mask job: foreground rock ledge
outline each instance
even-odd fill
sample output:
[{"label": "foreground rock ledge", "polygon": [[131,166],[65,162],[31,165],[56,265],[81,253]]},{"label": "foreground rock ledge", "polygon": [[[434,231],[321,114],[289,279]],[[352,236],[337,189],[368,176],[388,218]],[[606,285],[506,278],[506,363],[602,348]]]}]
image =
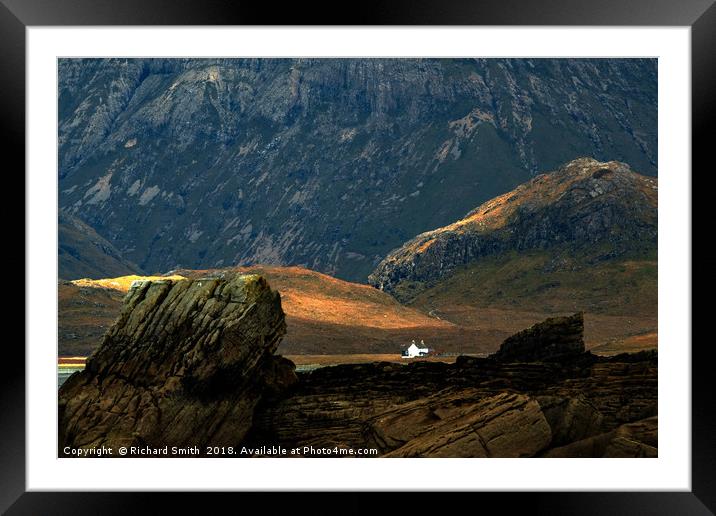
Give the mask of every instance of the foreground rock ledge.
[{"label": "foreground rock ledge", "polygon": [[656,455],[657,399],[657,353],[649,352],[605,358],[584,351],[582,312],[571,316],[550,318],[507,339],[496,354],[486,358],[459,356],[454,364],[430,362],[351,364],[322,368],[299,374],[299,381],[282,393],[264,398],[256,410],[253,427],[246,440],[252,445],[279,444],[287,448],[333,447],[354,449],[373,448],[383,457],[607,457],[648,457]]},{"label": "foreground rock ledge", "polygon": [[263,394],[295,382],[294,365],[289,361],[273,355],[286,329],[279,293],[271,290],[265,279],[257,275],[235,275],[227,278],[218,277],[193,280],[136,281],[126,296],[121,314],[105,336],[97,352],[89,359],[85,371],[71,376],[59,391],[59,453],[63,456],[65,447],[91,448],[103,445],[114,448],[136,445],[153,447],[176,446],[237,445],[251,427],[254,408]]},{"label": "foreground rock ledge", "polygon": [[59,423],[60,456],[66,447],[79,448],[142,446],[151,448],[205,446],[245,447],[256,450],[277,445],[287,449],[373,449],[382,457],[651,457],[657,456],[657,353],[651,352],[605,358],[584,351],[582,313],[549,319],[507,339],[498,352],[487,358],[461,356],[452,364],[433,362],[347,364],[296,374],[292,362],[273,355],[286,328],[279,295],[258,275],[219,276],[193,280],[136,282],[127,294],[121,314],[82,373],[76,373],[60,388]]}]

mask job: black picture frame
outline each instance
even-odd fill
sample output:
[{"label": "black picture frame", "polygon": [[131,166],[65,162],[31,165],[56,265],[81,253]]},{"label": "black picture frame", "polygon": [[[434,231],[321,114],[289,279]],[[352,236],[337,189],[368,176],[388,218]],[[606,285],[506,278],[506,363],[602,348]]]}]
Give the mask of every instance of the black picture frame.
[{"label": "black picture frame", "polygon": [[[709,257],[709,217],[706,200],[714,190],[705,181],[714,174],[707,165],[710,151],[709,129],[713,124],[716,85],[714,51],[716,44],[716,7],[713,0],[544,0],[539,2],[519,0],[459,1],[368,1],[336,7],[298,3],[282,5],[222,0],[122,0],[0,0],[0,59],[2,74],[0,122],[3,128],[4,188],[14,188],[15,198],[23,198],[25,155],[25,29],[32,26],[175,25],[523,25],[691,26],[692,54],[692,169],[705,168],[692,176],[692,278],[692,321],[705,328],[711,312],[708,301],[695,302],[701,292],[705,301],[716,285],[713,272],[716,258]],[[521,507],[538,514],[712,514],[716,509],[716,427],[713,414],[715,403],[712,379],[712,339],[698,340],[694,332],[692,351],[692,492],[600,493],[489,493],[451,494],[455,503],[476,507],[488,502],[508,512]],[[206,505],[206,501],[180,493],[54,493],[25,492],[25,354],[17,338],[5,337],[5,357],[14,367],[3,372],[0,393],[1,434],[0,445],[0,509],[10,514],[138,514],[158,503],[164,513],[185,513]],[[335,494],[312,493],[288,501],[294,512],[355,514],[369,511],[382,502],[373,494],[352,493],[337,499]],[[12,223],[17,213],[5,205],[5,215],[17,231],[7,270],[28,274],[24,247],[24,227]],[[422,512],[430,505],[423,495],[415,495],[403,502],[401,510]],[[243,496],[236,509],[258,502],[255,494],[220,494],[222,498]],[[31,310],[16,293],[9,304]],[[4,316],[5,328],[20,328],[18,320]],[[699,188],[693,188],[693,176],[698,177]],[[687,347],[690,342],[672,344]],[[14,167],[7,166],[12,155]],[[19,184],[10,186],[10,178]]]}]

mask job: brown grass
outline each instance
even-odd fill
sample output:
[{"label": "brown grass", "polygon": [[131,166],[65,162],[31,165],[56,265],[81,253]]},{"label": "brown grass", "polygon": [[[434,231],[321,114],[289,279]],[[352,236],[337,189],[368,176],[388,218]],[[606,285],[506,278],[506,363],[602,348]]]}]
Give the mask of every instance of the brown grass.
[{"label": "brown grass", "polygon": [[632,353],[645,350],[658,349],[658,334],[655,332],[648,332],[642,334],[636,335],[622,339],[614,339],[590,349],[593,353],[606,356],[615,355],[621,353]]},{"label": "brown grass", "polygon": [[440,357],[436,356],[406,359],[397,354],[330,354],[326,355],[283,355],[298,366],[303,365],[312,365],[323,366],[354,363],[391,362],[406,364],[417,361],[426,362],[437,362],[454,363],[456,356]]},{"label": "brown grass", "polygon": [[[460,321],[461,326],[472,328],[478,334],[486,349],[496,350],[504,339],[547,318],[562,315],[570,315],[575,312],[569,310],[557,311],[534,311],[493,307],[453,306],[441,306],[435,313],[442,318],[452,321]],[[639,347],[633,339],[639,339],[642,334],[654,335],[652,339],[642,339],[643,349],[656,348],[657,317],[616,315],[585,312],[585,329],[584,336],[586,348],[593,349],[612,341],[621,341],[634,342],[633,347]]]},{"label": "brown grass", "polygon": [[[235,268],[237,272],[262,274],[267,279],[271,287],[281,293],[282,306],[288,318],[292,319],[299,325],[303,320],[324,324],[391,330],[398,329],[424,328],[449,329],[453,324],[433,318],[419,310],[401,305],[391,296],[368,285],[348,282],[323,274],[298,267],[281,267],[256,266]],[[181,270],[181,274],[188,277],[199,277],[216,270],[194,271]]]},{"label": "brown grass", "polygon": [[[424,339],[427,346],[441,353],[486,354],[496,351],[507,337],[549,317],[570,314],[581,309],[585,310],[585,340],[587,348],[599,354],[612,354],[622,351],[655,348],[657,327],[655,293],[645,291],[633,299],[614,297],[614,289],[608,281],[612,276],[625,277],[643,273],[644,263],[625,262],[622,269],[606,270],[590,279],[611,303],[618,301],[617,306],[586,306],[578,288],[560,277],[562,287],[536,294],[531,294],[533,274],[525,276],[524,269],[535,270],[542,260],[533,263],[529,260],[513,271],[508,264],[473,271],[477,277],[465,277],[474,270],[466,271],[419,296],[411,307],[403,306],[388,294],[366,285],[351,283],[298,267],[245,267],[233,269],[238,272],[262,274],[281,295],[288,331],[277,352],[291,356],[324,356],[357,357],[396,356],[412,340]],[[127,276],[102,280],[81,280],[59,283],[60,355],[88,355],[99,345],[102,336],[119,313],[125,289],[136,279],[163,277]],[[201,277],[216,270],[197,271],[183,270],[176,272],[172,279]],[[484,299],[486,295],[499,289],[506,290],[504,301]],[[514,306],[504,306],[505,301],[516,302]]]},{"label": "brown grass", "polygon": [[[281,293],[283,309],[287,317],[288,333],[278,352],[305,353],[398,352],[413,339],[423,339],[431,346],[454,347],[471,340],[457,325],[431,317],[418,309],[403,306],[389,295],[368,285],[351,283],[299,267],[257,267],[234,268],[238,272],[263,274],[273,288]],[[60,308],[60,354],[90,354],[99,344],[103,334],[119,313],[124,292],[136,279],[163,279],[159,277],[126,276],[99,280],[81,280],[59,284]],[[182,270],[169,277],[173,279],[201,277],[219,270]]]}]

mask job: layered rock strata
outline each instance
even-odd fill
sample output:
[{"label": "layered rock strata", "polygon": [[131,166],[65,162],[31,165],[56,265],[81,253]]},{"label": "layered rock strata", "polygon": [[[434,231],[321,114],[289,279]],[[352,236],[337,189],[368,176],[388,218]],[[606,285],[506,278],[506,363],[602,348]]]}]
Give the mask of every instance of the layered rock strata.
[{"label": "layered rock strata", "polygon": [[85,370],[69,378],[59,391],[59,433],[60,453],[67,446],[78,448],[133,446],[169,446],[234,445],[240,442],[251,426],[254,407],[263,394],[295,380],[292,363],[273,354],[286,330],[279,294],[259,275],[235,275],[230,277],[178,281],[166,280],[135,282],[127,294],[121,314],[104,337],[101,346],[89,360]]},{"label": "layered rock strata", "polygon": [[84,370],[68,379],[59,392],[59,432],[60,456],[65,449],[131,446],[246,446],[259,451],[262,447],[368,449],[383,457],[545,457],[590,456],[651,457],[657,455],[657,357],[654,351],[604,358],[583,351],[581,314],[548,320],[507,339],[495,355],[485,358],[461,356],[453,363],[429,362],[348,364],[295,374],[293,362],[273,355],[286,328],[279,294],[271,290],[262,276],[238,274],[183,280],[144,281],[133,284],[125,299],[123,310]]},{"label": "layered rock strata", "polygon": [[[502,363],[490,358],[461,357],[455,364],[417,362],[406,365],[387,363],[336,366],[298,374],[299,381],[278,397],[267,397],[257,408],[249,441],[255,443],[277,443],[289,447],[377,448],[380,455],[414,457],[515,457],[538,456],[550,450],[614,431],[621,426],[657,416],[657,360],[655,352],[604,358],[585,353],[559,362],[531,362]],[[605,453],[605,447],[596,447],[594,452]]]},{"label": "layered rock strata", "polygon": [[655,429],[657,409],[657,357],[654,351],[603,358],[584,351],[582,313],[567,317],[549,319],[507,339],[496,354],[488,358],[458,357],[455,363],[415,362],[405,365],[386,363],[336,366],[299,374],[299,381],[279,396],[267,398],[259,405],[249,440],[256,443],[269,442],[295,447],[375,448],[386,457],[521,457],[545,455],[564,456],[573,452],[578,456],[590,453],[594,456],[652,456],[656,448],[650,436],[642,443],[639,437],[614,441],[630,425],[649,418],[649,427]]}]

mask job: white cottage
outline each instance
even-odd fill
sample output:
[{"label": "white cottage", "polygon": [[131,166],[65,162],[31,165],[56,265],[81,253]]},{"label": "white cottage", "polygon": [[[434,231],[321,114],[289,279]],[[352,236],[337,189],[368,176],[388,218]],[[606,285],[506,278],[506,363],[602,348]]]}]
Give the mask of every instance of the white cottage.
[{"label": "white cottage", "polygon": [[402,358],[412,358],[420,356],[425,356],[429,354],[429,350],[421,339],[420,346],[415,343],[414,339],[411,344],[402,354]]}]

